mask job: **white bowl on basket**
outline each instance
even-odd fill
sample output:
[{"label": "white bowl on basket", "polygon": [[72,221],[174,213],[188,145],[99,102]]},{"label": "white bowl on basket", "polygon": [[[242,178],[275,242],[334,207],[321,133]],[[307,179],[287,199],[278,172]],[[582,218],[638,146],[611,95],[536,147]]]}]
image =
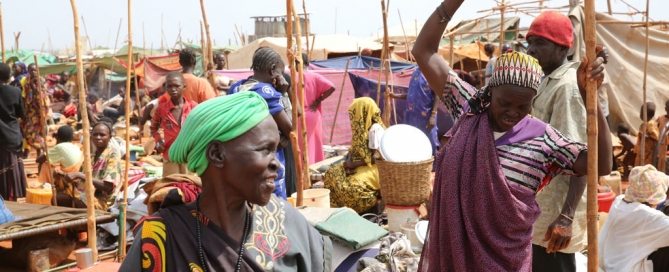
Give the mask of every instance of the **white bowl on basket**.
[{"label": "white bowl on basket", "polygon": [[419,129],[409,125],[399,124],[390,127],[386,129],[381,140],[380,148],[380,152],[384,160],[391,162],[418,162],[430,159],[432,155],[432,146],[428,137]]}]

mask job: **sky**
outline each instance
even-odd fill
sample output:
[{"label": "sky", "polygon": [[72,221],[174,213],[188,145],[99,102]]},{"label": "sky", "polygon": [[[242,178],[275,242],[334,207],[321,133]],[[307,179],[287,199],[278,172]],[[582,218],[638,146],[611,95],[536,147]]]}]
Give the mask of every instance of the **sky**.
[{"label": "sky", "polygon": [[[73,47],[73,23],[71,7],[68,0],[0,0],[2,4],[5,40],[7,51],[14,46],[13,33],[21,32],[19,48],[26,49],[50,51]],[[161,43],[161,23],[166,44],[174,45],[180,30],[183,39],[199,43],[201,14],[199,0],[133,0],[133,42],[135,46],[150,48],[159,48]],[[306,0],[307,11],[311,14],[311,32],[318,35],[333,34],[348,34],[358,37],[375,37],[382,31],[381,0]],[[284,0],[205,0],[206,7],[212,38],[217,46],[235,45],[235,26],[246,34],[253,34],[253,20],[249,18],[253,16],[284,15],[286,6]],[[92,46],[114,48],[118,27],[121,20],[121,28],[117,48],[121,47],[127,39],[127,0],[77,0],[78,11],[83,20],[81,27],[81,36],[90,36]],[[412,21],[423,22],[440,2],[439,0],[390,0],[388,23],[389,27],[400,24],[398,9],[401,14],[404,26]],[[481,16],[477,11],[488,9],[495,5],[495,0],[467,0],[454,16],[454,20],[475,18]],[[650,17],[654,20],[669,21],[669,0],[651,0]],[[628,12],[632,11],[620,0],[611,0],[614,12]],[[511,12],[508,16],[521,16],[521,26],[529,26],[533,17]],[[545,0],[545,5],[551,7],[568,5],[568,0]],[[645,10],[645,0],[626,0],[632,5],[640,10]],[[606,0],[596,0],[597,11],[606,11]],[[617,17],[626,20],[641,20],[641,16],[631,17],[624,14]],[[302,13],[301,0],[294,0],[297,10]],[[529,2],[526,0],[506,0],[512,2]]]}]

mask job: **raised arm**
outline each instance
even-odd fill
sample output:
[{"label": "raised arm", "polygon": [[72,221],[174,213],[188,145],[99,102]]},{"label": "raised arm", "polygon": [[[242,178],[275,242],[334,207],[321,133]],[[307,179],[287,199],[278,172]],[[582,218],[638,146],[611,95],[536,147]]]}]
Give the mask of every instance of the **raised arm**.
[{"label": "raised arm", "polygon": [[463,2],[463,0],[446,0],[440,4],[434,12],[430,16],[419,33],[415,44],[411,52],[415,58],[417,63],[430,86],[437,96],[442,97],[444,88],[448,82],[450,68],[447,63],[438,53],[439,44],[448,23],[453,15]]}]

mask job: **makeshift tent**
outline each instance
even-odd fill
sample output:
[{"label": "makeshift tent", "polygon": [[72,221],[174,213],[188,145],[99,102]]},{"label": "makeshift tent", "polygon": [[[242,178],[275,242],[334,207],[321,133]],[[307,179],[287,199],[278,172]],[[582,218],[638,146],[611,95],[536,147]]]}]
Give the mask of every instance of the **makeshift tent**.
[{"label": "makeshift tent", "polygon": [[[500,18],[493,18],[490,17],[473,20],[466,20],[456,24],[453,28],[449,28],[446,32],[454,34],[455,42],[457,44],[468,44],[480,39],[484,41],[499,41],[501,20]],[[515,40],[519,27],[520,17],[508,17],[510,18],[505,18],[503,26],[506,30],[505,33],[504,40],[508,41]],[[448,36],[443,39],[440,46],[446,46],[449,42]]]},{"label": "makeshift tent", "polygon": [[24,63],[27,65],[34,63],[34,55],[37,54],[38,64],[39,66],[55,63],[57,59],[57,57],[53,55],[45,53],[36,52],[25,50],[13,50],[11,51],[5,51],[5,55],[8,63],[19,61]]},{"label": "makeshift tent", "polygon": [[[639,113],[643,103],[642,96],[644,58],[646,41],[645,40],[645,27],[632,27],[628,24],[604,24],[598,23],[596,27],[597,37],[597,43],[602,44],[608,49],[609,57],[605,72],[605,80],[602,87],[608,96],[608,102],[610,113],[610,120],[614,131],[619,123],[628,124],[633,131],[637,131],[641,123]],[[658,106],[656,116],[663,114],[662,107],[669,97],[666,84],[669,80],[669,33],[650,28],[649,33],[649,49],[647,77],[647,100],[652,101]],[[579,60],[585,54],[585,48],[582,27],[576,27],[577,37],[574,43],[575,60]],[[570,16],[580,22],[584,22],[584,13],[581,7],[570,11]],[[599,21],[611,21],[616,20],[614,17],[598,12],[595,18]]]},{"label": "makeshift tent", "polygon": [[[388,28],[388,38],[390,43],[400,44],[404,44],[408,41],[410,43],[415,41],[420,31],[423,27],[423,23],[415,20],[411,20],[403,25],[399,24]],[[383,32],[376,33],[379,38],[375,40],[381,42],[383,38]]]},{"label": "makeshift tent", "polygon": [[[159,88],[164,83],[164,78],[169,72],[180,71],[182,68],[179,62],[179,53],[169,54],[169,55],[149,57],[143,59],[136,67],[137,74],[144,79],[144,85],[146,89],[151,91]],[[202,76],[204,73],[202,69],[202,55],[196,55],[196,65],[193,74],[197,76]]]},{"label": "makeshift tent", "polygon": [[[167,51],[165,50],[149,48],[145,48],[137,47],[133,46],[133,50],[132,50],[134,54],[138,54],[142,56],[149,56],[162,55],[167,54]],[[129,46],[125,45],[119,49],[115,54],[116,55],[126,55],[127,57],[128,51],[128,47]]]},{"label": "makeshift tent", "polygon": [[[381,66],[382,61],[378,58],[363,56],[353,56],[349,57],[343,57],[324,60],[314,61],[310,62],[310,67],[316,69],[337,69],[344,70],[350,59],[349,70],[363,70],[374,69],[379,70]],[[410,63],[402,62],[391,61],[391,70],[394,72],[400,71],[408,69],[413,69],[417,67],[416,65]]]},{"label": "makeshift tent", "polygon": [[[342,35],[316,35],[313,41],[309,38],[310,44],[313,48],[310,59],[317,60],[327,59],[329,55],[346,54],[356,54],[361,50],[367,48],[373,50],[381,50],[382,44],[372,41],[364,40]],[[287,62],[286,50],[287,38],[263,38],[254,41],[232,53],[228,55],[228,64],[230,69],[248,69],[251,65],[254,52],[261,47],[270,47],[280,54],[284,62]],[[306,49],[306,37],[304,37],[302,47]]]}]

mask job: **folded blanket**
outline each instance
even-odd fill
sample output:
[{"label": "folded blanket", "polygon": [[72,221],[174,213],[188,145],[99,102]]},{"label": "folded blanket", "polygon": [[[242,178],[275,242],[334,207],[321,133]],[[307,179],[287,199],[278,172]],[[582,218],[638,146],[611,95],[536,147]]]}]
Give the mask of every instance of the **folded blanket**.
[{"label": "folded blanket", "polygon": [[324,221],[316,224],[315,227],[324,235],[330,236],[332,239],[339,240],[355,250],[368,245],[378,240],[382,237],[388,234],[388,231],[375,224],[368,221],[361,217],[353,210],[346,208],[338,209]]}]

